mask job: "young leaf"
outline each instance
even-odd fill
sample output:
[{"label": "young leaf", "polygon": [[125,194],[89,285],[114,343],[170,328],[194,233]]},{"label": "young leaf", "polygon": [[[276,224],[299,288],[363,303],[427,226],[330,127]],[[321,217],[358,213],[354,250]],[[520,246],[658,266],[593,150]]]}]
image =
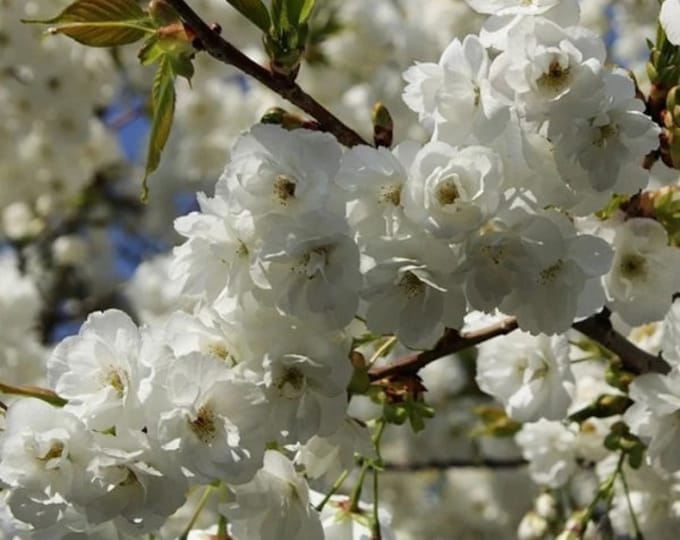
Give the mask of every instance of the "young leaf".
[{"label": "young leaf", "polygon": [[107,47],[128,44],[142,39],[146,34],[154,32],[149,18],[134,0],[77,0],[53,18],[45,20],[25,20],[21,22],[48,24],[55,25],[48,29],[48,33],[61,33],[85,45],[96,47]]},{"label": "young leaf", "polygon": [[147,153],[147,160],[143,186],[142,199],[145,203],[148,198],[148,185],[147,181],[150,174],[156,170],[160,162],[160,157],[169,135],[174,115],[175,101],[175,94],[174,83],[175,75],[172,65],[172,59],[168,56],[163,56],[160,60],[153,82],[151,102],[152,108],[152,120]]},{"label": "young leaf", "polygon": [[279,34],[296,30],[308,21],[315,4],[315,0],[272,0],[271,8],[272,10],[272,20],[275,27],[279,32]]},{"label": "young leaf", "polygon": [[268,10],[261,0],[227,0],[229,4],[237,10],[265,33],[269,32],[271,23]]},{"label": "young leaf", "polygon": [[286,0],[286,6],[288,14],[288,20],[296,27],[300,26],[308,21],[315,4],[317,0]]},{"label": "young leaf", "polygon": [[287,18],[287,13],[285,7],[286,0],[272,0],[271,5],[271,14],[272,24],[277,34],[279,34],[290,29]]}]

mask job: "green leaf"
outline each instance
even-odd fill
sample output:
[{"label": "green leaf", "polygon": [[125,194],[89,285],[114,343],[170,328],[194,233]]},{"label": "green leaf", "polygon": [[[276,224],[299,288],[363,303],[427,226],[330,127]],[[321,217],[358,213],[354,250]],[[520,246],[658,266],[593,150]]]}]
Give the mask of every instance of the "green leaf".
[{"label": "green leaf", "polygon": [[315,0],[272,0],[271,8],[272,12],[272,22],[279,35],[296,30],[308,21],[315,4]]},{"label": "green leaf", "polygon": [[288,22],[284,4],[285,0],[272,0],[271,5],[271,23],[272,27],[269,33],[270,36],[276,38],[276,36],[280,36],[288,32],[291,28]]},{"label": "green leaf", "polygon": [[160,162],[160,157],[169,135],[173,120],[176,98],[174,85],[175,73],[172,66],[172,59],[166,55],[161,58],[153,81],[151,102],[152,108],[152,122],[148,147],[146,169],[143,184],[142,201],[146,202],[148,198],[148,186],[147,182],[149,175],[156,170]]},{"label": "green leaf", "polygon": [[227,0],[228,3],[264,32],[269,33],[271,22],[268,10],[261,0]]},{"label": "green leaf", "polygon": [[150,19],[134,0],[77,0],[53,18],[45,20],[25,20],[21,22],[48,24],[55,25],[48,29],[48,33],[61,33],[85,45],[96,47],[108,47],[132,43],[141,39],[147,34],[153,32]]},{"label": "green leaf", "polygon": [[292,20],[296,21],[296,26],[306,23],[309,19],[316,2],[316,0],[288,0],[289,10],[289,20]]},{"label": "green leaf", "polygon": [[155,35],[146,40],[138,54],[138,57],[142,65],[150,65],[159,60],[163,56],[165,55],[165,51],[159,42],[158,37]]}]

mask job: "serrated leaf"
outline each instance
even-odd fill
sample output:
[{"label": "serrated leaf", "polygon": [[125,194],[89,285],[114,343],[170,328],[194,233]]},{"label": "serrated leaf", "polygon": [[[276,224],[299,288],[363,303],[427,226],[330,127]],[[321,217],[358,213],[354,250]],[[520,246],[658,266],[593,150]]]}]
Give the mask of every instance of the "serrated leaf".
[{"label": "serrated leaf", "polygon": [[138,57],[142,65],[150,65],[160,59],[165,53],[165,51],[159,42],[157,35],[154,35],[147,40],[146,40],[138,54]]},{"label": "serrated leaf", "polygon": [[142,10],[134,0],[77,0],[52,19],[42,20],[25,20],[21,22],[48,24],[55,25],[47,30],[51,33],[61,33],[85,45],[96,47],[108,47],[132,43],[141,39],[153,30],[149,17]]},{"label": "serrated leaf", "polygon": [[160,162],[160,157],[169,135],[173,121],[176,98],[174,84],[175,75],[170,56],[163,56],[160,61],[153,81],[151,102],[152,106],[152,122],[148,144],[146,168],[143,183],[142,201],[146,202],[148,195],[148,178],[157,168]]},{"label": "serrated leaf", "polygon": [[264,3],[260,0],[227,0],[228,3],[264,32],[268,34],[271,24],[269,13]]}]

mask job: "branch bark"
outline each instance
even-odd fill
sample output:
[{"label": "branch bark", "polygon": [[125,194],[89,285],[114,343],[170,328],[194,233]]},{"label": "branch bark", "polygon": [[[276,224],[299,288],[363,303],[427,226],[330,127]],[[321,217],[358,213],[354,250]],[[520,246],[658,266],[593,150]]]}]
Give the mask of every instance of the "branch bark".
[{"label": "branch bark", "polygon": [[651,372],[665,374],[670,371],[670,366],[661,358],[648,353],[640,349],[614,329],[609,318],[610,312],[605,308],[600,312],[584,320],[574,323],[572,327],[615,354],[620,358],[624,369],[638,375]]},{"label": "branch bark", "polygon": [[322,130],[333,134],[341,144],[349,147],[369,144],[357,133],[345,124],[311,96],[304,91],[294,80],[275,74],[252,60],[218,34],[183,0],[167,0],[200,41],[206,52],[216,59],[228,65],[232,65],[241,71],[257,80],[317,120]]},{"label": "branch bark", "polygon": [[447,329],[433,349],[419,353],[414,353],[406,356],[390,365],[373,368],[369,370],[369,376],[372,381],[395,375],[401,375],[414,374],[430,363],[440,358],[466,349],[488,340],[494,337],[507,334],[518,328],[515,317],[509,317],[499,322],[479,331],[460,334],[457,330]]},{"label": "branch bark", "polygon": [[501,460],[483,458],[461,459],[436,460],[412,463],[404,462],[384,462],[383,469],[387,472],[413,472],[429,470],[444,470],[452,468],[479,468],[502,469],[511,469],[521,467],[527,465],[527,461],[521,458]]},{"label": "branch bark", "polygon": [[[373,381],[397,375],[413,375],[430,363],[440,358],[466,349],[498,336],[508,334],[518,328],[515,317],[508,317],[500,322],[478,331],[461,334],[455,330],[447,330],[432,350],[408,355],[386,366],[376,367],[369,370],[369,379]],[[601,345],[619,357],[625,370],[638,375],[651,372],[664,374],[670,372],[670,366],[661,358],[643,351],[615,330],[609,319],[610,312],[605,308],[600,312],[573,324],[573,328]]]}]

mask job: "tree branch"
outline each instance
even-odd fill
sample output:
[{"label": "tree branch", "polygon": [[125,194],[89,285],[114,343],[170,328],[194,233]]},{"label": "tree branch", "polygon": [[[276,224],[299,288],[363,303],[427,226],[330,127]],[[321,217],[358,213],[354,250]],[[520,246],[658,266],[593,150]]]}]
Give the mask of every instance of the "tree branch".
[{"label": "tree branch", "polygon": [[508,317],[500,322],[478,331],[461,334],[457,330],[447,329],[433,349],[419,353],[410,354],[395,362],[386,366],[377,367],[369,370],[369,376],[372,381],[395,375],[415,374],[428,364],[440,358],[469,348],[497,336],[508,334],[517,328],[517,320],[513,317]]},{"label": "tree branch", "polygon": [[183,0],[167,0],[200,41],[206,52],[216,59],[226,64],[232,65],[241,71],[257,80],[314,118],[320,123],[321,129],[334,135],[340,143],[349,147],[369,144],[360,135],[350,128],[312,97],[301,89],[294,80],[276,74],[256,63],[210,28],[202,18]]},{"label": "tree branch", "polygon": [[383,465],[383,469],[387,472],[413,472],[429,470],[443,470],[453,468],[480,468],[503,469],[508,469],[521,467],[527,465],[527,462],[521,458],[499,460],[484,458],[472,458],[470,459],[457,459],[435,460],[414,463],[386,462]]},{"label": "tree branch", "polygon": [[[373,381],[396,375],[412,375],[430,363],[440,358],[466,349],[498,336],[508,334],[518,328],[515,317],[508,317],[500,322],[478,331],[461,334],[457,330],[448,329],[432,350],[410,354],[386,366],[376,367],[369,370],[369,379]],[[664,374],[670,372],[670,366],[661,358],[645,352],[614,330],[609,319],[610,312],[605,307],[602,311],[572,325],[574,329],[580,332],[618,356],[624,369],[638,375],[652,372]]]},{"label": "tree branch", "polygon": [[618,356],[626,370],[639,375],[652,372],[664,374],[670,372],[670,367],[662,358],[655,356],[640,349],[614,329],[609,318],[611,312],[605,307],[602,311],[572,325],[573,328],[595,341]]}]

